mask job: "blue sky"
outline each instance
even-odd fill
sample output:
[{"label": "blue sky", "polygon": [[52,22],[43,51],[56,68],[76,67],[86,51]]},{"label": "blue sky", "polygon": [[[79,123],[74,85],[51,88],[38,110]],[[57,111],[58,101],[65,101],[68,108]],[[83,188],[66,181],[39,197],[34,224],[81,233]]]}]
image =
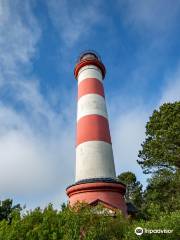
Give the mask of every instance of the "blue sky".
[{"label": "blue sky", "polygon": [[0,199],[9,197],[22,204],[26,204],[27,208],[42,207],[52,201],[57,208],[66,199],[65,188],[74,181],[75,157],[76,94],[77,90],[77,83],[73,75],[73,68],[79,53],[87,49],[94,49],[100,54],[107,70],[106,78],[104,83],[105,87],[116,169],[117,174],[126,171],[132,171],[136,173],[138,179],[144,184],[146,179],[136,161],[138,152],[145,137],[145,125],[153,110],[165,102],[172,102],[180,99],[180,1],[162,0],[116,0],[112,1],[100,0],[93,1],[65,0],[34,1],[2,0],[0,4]]}]

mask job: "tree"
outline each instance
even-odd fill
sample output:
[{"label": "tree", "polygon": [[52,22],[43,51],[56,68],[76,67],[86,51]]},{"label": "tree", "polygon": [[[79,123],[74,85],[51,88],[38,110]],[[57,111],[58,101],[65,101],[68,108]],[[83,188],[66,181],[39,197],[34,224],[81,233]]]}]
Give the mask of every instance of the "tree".
[{"label": "tree", "polygon": [[179,191],[180,175],[175,172],[175,173],[167,169],[162,169],[155,173],[154,173],[152,177],[148,180],[148,184],[144,193],[144,203],[142,207],[143,211],[144,212],[146,216],[152,217],[154,214],[154,210],[152,213],[152,208],[158,208],[156,212],[159,214],[159,212],[171,212],[176,210],[180,208],[180,195]]},{"label": "tree", "polygon": [[180,165],[180,102],[176,102],[172,103],[166,103],[162,105],[159,109],[154,111],[149,121],[146,126],[146,138],[142,145],[142,150],[140,150],[138,157],[141,158],[137,160],[140,165],[144,171],[144,173],[152,173],[164,168],[169,169],[173,171],[179,169]]},{"label": "tree", "polygon": [[135,174],[131,172],[124,172],[118,176],[118,180],[126,185],[125,201],[126,200],[128,202],[132,202],[136,207],[140,208],[140,207],[142,203],[142,183],[141,185],[139,181],[137,181]]},{"label": "tree", "polygon": [[151,177],[148,181],[148,185],[144,193],[144,205],[143,203],[144,212],[151,215],[151,209],[158,209],[158,212],[162,211],[169,212],[179,209],[180,205],[180,196],[179,192],[180,180],[180,169],[179,171],[180,163],[180,102],[173,103],[166,103],[162,105],[159,109],[154,111],[149,121],[146,126],[146,138],[142,145],[142,150],[139,151],[139,158],[138,162],[142,168],[145,174],[151,173]]},{"label": "tree", "polygon": [[61,209],[62,211],[66,209],[67,205],[63,202],[61,205]]},{"label": "tree", "polygon": [[4,220],[8,220],[10,222],[12,218],[12,215],[14,211],[18,211],[20,212],[21,210],[21,208],[20,204],[14,205],[13,207],[13,203],[12,199],[5,199],[7,200],[0,201],[0,221],[6,219]]}]

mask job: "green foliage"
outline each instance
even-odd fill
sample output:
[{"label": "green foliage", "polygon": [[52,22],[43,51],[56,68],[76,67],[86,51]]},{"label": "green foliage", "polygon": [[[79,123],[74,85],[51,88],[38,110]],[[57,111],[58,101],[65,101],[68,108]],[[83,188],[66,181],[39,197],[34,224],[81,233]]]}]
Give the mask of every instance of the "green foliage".
[{"label": "green foliage", "polygon": [[[154,219],[154,218],[148,221],[142,220],[137,221],[133,221],[131,226],[126,234],[124,239],[128,239],[135,240],[139,239],[146,240],[162,240],[166,239],[171,240],[175,240],[180,239],[180,211],[176,211],[171,213],[163,213],[155,212],[159,209],[155,208],[153,212],[159,213],[157,219]],[[173,230],[173,232],[171,233],[147,233],[146,234],[145,229],[150,230],[159,230],[157,229],[165,230],[163,229],[169,230]],[[133,234],[136,227],[141,227],[144,229],[144,233],[140,236]]]},{"label": "green foliage", "polygon": [[[67,207],[59,211],[53,209],[52,205],[50,205],[43,210],[37,208],[21,216],[19,215],[14,215],[10,225],[7,220],[0,221],[0,239],[5,240],[82,240],[128,240],[139,239],[134,232],[135,228],[138,226],[148,229],[173,229],[173,234],[166,235],[166,239],[177,240],[180,236],[177,228],[180,226],[180,212],[177,211],[169,214],[164,213],[159,215],[158,218],[154,218],[150,221],[140,220],[133,220],[123,217],[119,211],[117,211],[114,217],[105,209],[101,206],[93,207],[83,204],[79,204],[73,209]],[[164,239],[164,234],[143,234],[141,239]]]},{"label": "green foliage", "polygon": [[140,208],[142,204],[143,199],[142,198],[142,183],[141,185],[139,181],[137,181],[135,174],[131,172],[124,172],[118,176],[118,180],[126,185],[126,189],[125,198],[127,202],[132,202],[136,207]]},{"label": "green foliage", "polygon": [[[18,218],[14,218],[10,226],[6,220],[0,222],[0,239],[15,240],[21,240],[25,239],[30,240],[57,240],[62,239],[66,240],[87,239],[85,240],[96,239],[101,240],[112,239],[117,240],[125,234],[125,230],[128,228],[127,221],[118,211],[115,218],[111,216],[99,205],[96,209],[86,205],[78,205],[78,208],[72,209],[68,207],[64,208],[63,210],[58,212],[52,208],[52,205],[50,205],[42,211],[39,207],[33,211],[28,212],[23,216]],[[103,211],[103,215],[98,213]]]},{"label": "green foliage", "polygon": [[146,214],[149,217],[155,214],[150,214],[149,209],[151,209],[150,205],[151,206],[154,205],[158,205],[158,209],[159,208],[157,212],[171,212],[180,209],[180,194],[179,190],[180,184],[180,175],[178,171],[174,172],[171,171],[166,169],[164,169],[155,173],[148,181],[148,185],[144,193],[144,199],[143,210]]},{"label": "green foliage", "polygon": [[140,151],[138,157],[143,160],[138,160],[138,162],[144,170],[144,173],[150,173],[165,168],[173,170],[180,167],[180,102],[176,102],[174,103],[166,103],[161,106],[159,110],[155,110],[150,118],[150,119],[146,126],[146,138],[142,145],[142,150]]},{"label": "green foliage", "polygon": [[76,240],[77,239],[87,239],[85,240],[96,239],[101,240],[112,239],[116,240],[124,234],[127,227],[126,225],[127,219],[124,218],[118,210],[115,218],[110,215],[108,211],[101,207],[103,206],[92,207],[86,204],[80,205],[82,204],[78,204],[74,209],[65,208],[67,209],[63,212],[63,219],[65,220],[64,229],[66,229],[66,233],[63,239],[67,240],[70,239]]}]

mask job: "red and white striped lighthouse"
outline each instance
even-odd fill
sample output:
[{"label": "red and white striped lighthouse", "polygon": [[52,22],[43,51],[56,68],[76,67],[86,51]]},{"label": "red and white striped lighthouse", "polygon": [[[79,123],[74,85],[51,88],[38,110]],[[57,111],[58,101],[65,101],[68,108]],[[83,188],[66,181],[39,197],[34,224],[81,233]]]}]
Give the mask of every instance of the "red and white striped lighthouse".
[{"label": "red and white striped lighthouse", "polygon": [[86,202],[90,204],[102,203],[107,207],[121,209],[124,214],[126,214],[126,205],[124,200],[125,186],[117,181],[116,177],[113,154],[106,106],[103,83],[106,71],[105,67],[97,54],[92,51],[87,51],[80,56],[79,60],[74,69],[74,75],[78,82],[77,132],[76,147],[76,182],[67,188],[67,194],[69,197],[69,202],[72,207],[77,201],[82,202]]}]

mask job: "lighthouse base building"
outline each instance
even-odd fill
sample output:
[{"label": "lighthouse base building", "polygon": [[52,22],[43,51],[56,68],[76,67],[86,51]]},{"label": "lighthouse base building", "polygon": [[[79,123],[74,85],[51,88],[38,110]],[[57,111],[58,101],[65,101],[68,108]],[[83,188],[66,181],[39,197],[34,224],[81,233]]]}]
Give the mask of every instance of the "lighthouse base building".
[{"label": "lighthouse base building", "polygon": [[75,67],[74,74],[78,84],[77,120],[76,157],[76,178],[75,183],[67,188],[66,191],[69,198],[69,202],[70,206],[74,206],[78,202],[85,202],[91,205],[101,204],[105,207],[112,210],[116,209],[120,209],[124,215],[127,215],[127,209],[124,197],[126,189],[124,184],[120,183],[116,180],[116,176],[114,162],[110,132],[109,127],[108,116],[106,107],[103,83],[106,71],[104,66],[99,56],[95,52],[89,51],[81,55]]},{"label": "lighthouse base building", "polygon": [[127,209],[126,204],[124,200],[125,188],[125,186],[120,183],[114,181],[108,182],[108,180],[104,179],[97,179],[93,181],[85,180],[84,181],[84,182],[74,184],[67,188],[67,194],[69,198],[69,202],[71,206],[72,206],[78,202],[85,202],[91,205],[96,205],[100,203],[101,204],[105,207],[111,210],[120,209],[125,216],[127,213]]}]

